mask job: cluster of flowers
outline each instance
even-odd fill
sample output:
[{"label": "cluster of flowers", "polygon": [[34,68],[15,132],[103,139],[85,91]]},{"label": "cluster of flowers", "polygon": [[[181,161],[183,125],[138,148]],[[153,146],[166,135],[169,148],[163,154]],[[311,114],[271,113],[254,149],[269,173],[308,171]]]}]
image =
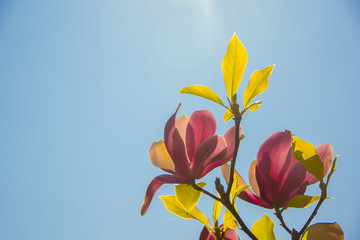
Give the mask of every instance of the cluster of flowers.
[{"label": "cluster of flowers", "polygon": [[[244,108],[241,112],[237,101],[236,92],[241,80],[247,60],[246,50],[235,34],[229,43],[228,50],[223,61],[223,71],[230,107],[225,106],[219,97],[210,89],[204,86],[198,85],[183,88],[180,93],[187,93],[200,96],[216,102],[227,109],[224,116],[225,122],[234,117],[235,125],[228,129],[224,136],[216,135],[216,120],[212,113],[206,110],[194,112],[190,117],[182,116],[176,118],[180,105],[166,123],[164,133],[164,139],[153,143],[150,149],[149,154],[152,164],[168,173],[155,177],[148,186],[141,209],[141,216],[146,213],[156,192],[164,184],[178,184],[176,188],[177,196],[161,197],[167,209],[180,217],[196,219],[205,225],[200,235],[200,240],[239,240],[235,228],[240,228],[252,239],[276,239],[273,230],[273,221],[266,215],[254,224],[251,231],[246,226],[236,211],[235,201],[236,197],[248,202],[267,209],[274,209],[276,217],[280,220],[282,226],[294,239],[317,240],[320,234],[322,239],[344,239],[343,232],[337,224],[316,224],[309,227],[311,221],[321,204],[327,197],[327,188],[331,175],[335,171],[336,157],[333,162],[333,150],[330,144],[322,144],[316,147],[296,137],[288,130],[273,133],[260,147],[257,154],[256,160],[251,163],[249,171],[249,186],[234,168],[237,152],[243,131],[240,123],[242,114],[248,110],[256,111],[262,102],[251,102],[258,94],[264,92],[268,85],[268,79],[274,66],[269,66],[262,70],[254,72],[244,93]],[[303,208],[318,200],[316,209],[301,231],[291,230],[286,225],[281,214],[289,207]],[[201,179],[212,170],[221,166],[223,178],[229,183],[226,193],[219,181],[217,184],[218,198],[204,190],[205,183],[196,184],[195,180]],[[204,215],[195,207],[200,196],[200,192],[205,193],[216,200],[213,215],[213,224],[209,223]],[[320,181],[321,197],[313,197],[305,195],[307,187]],[[227,208],[223,223],[219,225],[217,220],[222,205]],[[323,180],[328,174],[327,181]],[[181,195],[182,191],[187,193]],[[271,222],[270,226],[265,224]]]}]

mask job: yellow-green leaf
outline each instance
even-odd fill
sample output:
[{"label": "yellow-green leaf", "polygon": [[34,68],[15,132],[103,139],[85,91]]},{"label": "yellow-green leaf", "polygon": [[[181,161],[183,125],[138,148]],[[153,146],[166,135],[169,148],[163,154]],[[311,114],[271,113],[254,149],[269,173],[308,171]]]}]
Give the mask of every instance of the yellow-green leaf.
[{"label": "yellow-green leaf", "polygon": [[169,196],[160,196],[167,210],[172,213],[182,218],[187,219],[195,219],[199,221],[207,227],[210,228],[207,219],[205,215],[195,207],[191,210],[191,212],[186,211],[180,203],[176,200],[176,196],[171,195]]},{"label": "yellow-green leaf", "polygon": [[236,221],[235,218],[231,212],[227,209],[224,215],[223,219],[223,223],[224,231],[226,231],[228,229],[232,229],[239,228],[239,226],[238,226]]},{"label": "yellow-green leaf", "polygon": [[236,191],[238,187],[238,178],[236,174],[234,174],[233,177],[234,178],[233,181],[232,186],[230,192],[230,199],[232,202],[233,204],[235,200],[235,199],[237,195],[236,196]]},{"label": "yellow-green leaf", "polygon": [[[220,214],[222,206],[222,203],[218,201],[215,201],[213,208],[213,223],[216,224],[216,222]],[[218,195],[218,198],[220,198],[220,195]]]},{"label": "yellow-green leaf", "polygon": [[224,115],[224,119],[225,123],[227,122],[234,117],[234,114],[228,109],[227,109]]},{"label": "yellow-green leaf", "polygon": [[247,53],[245,48],[237,37],[235,32],[228,45],[226,54],[222,62],[222,70],[226,89],[231,101],[233,97],[237,90],[240,84],[246,66],[247,60]]},{"label": "yellow-green leaf", "polygon": [[318,155],[315,147],[311,144],[295,136],[293,136],[293,140],[292,145],[293,153],[296,159],[301,162],[305,169],[309,172],[315,176],[321,181],[323,181],[324,171],[324,166]]},{"label": "yellow-green leaf", "polygon": [[257,111],[260,105],[262,105],[262,101],[257,101],[259,102],[256,102],[252,104],[248,107],[248,110],[253,111]]},{"label": "yellow-green leaf", "polygon": [[[271,74],[273,69],[275,65],[272,65],[267,67],[262,70],[256,71],[252,74],[249,80],[249,84],[245,90],[243,99],[244,103],[244,108],[245,108],[250,104],[251,100],[255,98],[258,94],[262,93],[267,89],[269,82],[268,84],[268,79]],[[254,111],[255,106],[248,110]],[[257,106],[255,110],[257,110]]]},{"label": "yellow-green leaf", "polygon": [[319,196],[318,196],[296,195],[298,196],[293,197],[286,205],[283,209],[284,210],[290,207],[297,208],[305,208],[311,205],[313,202],[321,200]]},{"label": "yellow-green leaf", "polygon": [[185,87],[181,89],[179,93],[183,93],[190,94],[202,97],[208,99],[217,103],[224,107],[226,107],[223,103],[219,96],[211,89],[205,86],[201,85],[194,85],[186,87]]},{"label": "yellow-green leaf", "polygon": [[318,239],[325,240],[344,240],[344,235],[343,231],[339,225],[335,222],[333,223],[318,223],[311,226],[307,229],[303,235],[302,240],[320,240]]},{"label": "yellow-green leaf", "polygon": [[271,220],[267,214],[266,214],[256,222],[253,225],[251,229],[251,232],[260,240],[276,240],[275,234],[273,230],[274,226],[274,222]]},{"label": "yellow-green leaf", "polygon": [[236,189],[234,194],[235,196],[233,200],[234,200],[236,196],[237,196],[243,191],[251,187],[251,185],[243,185],[245,186],[241,186]]},{"label": "yellow-green leaf", "polygon": [[[176,199],[183,207],[187,212],[189,212],[195,207],[199,200],[201,195],[201,192],[194,189],[191,185],[185,184],[180,184],[176,186],[175,185]],[[202,188],[207,184],[204,182],[197,184]]]}]

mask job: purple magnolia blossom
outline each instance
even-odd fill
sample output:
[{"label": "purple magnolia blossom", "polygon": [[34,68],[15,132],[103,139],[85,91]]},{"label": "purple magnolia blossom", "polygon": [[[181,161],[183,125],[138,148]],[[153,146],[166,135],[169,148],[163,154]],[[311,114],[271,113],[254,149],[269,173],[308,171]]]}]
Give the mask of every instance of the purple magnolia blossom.
[{"label": "purple magnolia blossom", "polygon": [[[253,192],[249,189],[242,192],[239,197],[244,200],[262,207],[271,209],[277,206],[281,208],[285,206],[291,199],[297,195],[303,195],[309,185],[319,182],[317,178],[306,170],[300,162],[294,157],[292,147],[292,135],[290,131],[286,130],[285,132],[277,132],[271,135],[261,146],[257,155],[257,160],[253,161],[250,167],[249,174],[249,179]],[[316,149],[320,159],[324,164],[324,177],[328,174],[331,167],[333,156],[333,150],[330,144],[321,144]],[[223,164],[222,170],[224,178],[229,180],[230,166]],[[245,185],[245,182],[237,172],[239,185]]]},{"label": "purple magnolia blossom", "polygon": [[209,172],[215,168],[224,164],[233,156],[234,149],[235,127],[230,128],[224,136],[215,135],[216,129],[216,121],[213,115],[207,110],[193,112],[190,118],[186,116],[181,116],[176,119],[176,115],[180,105],[166,123],[164,134],[164,141],[161,140],[152,144],[149,153],[150,159],[153,164],[169,174],[165,174],[155,177],[149,185],[141,208],[141,215],[145,214],[157,190],[164,184],[175,184],[188,183],[193,180],[202,178]]},{"label": "purple magnolia blossom", "polygon": [[[216,235],[212,232],[207,229],[207,227],[204,227],[201,233],[199,240],[217,240]],[[225,233],[224,238],[223,236],[222,240],[239,240],[239,238],[237,234],[235,229],[228,229]]]}]

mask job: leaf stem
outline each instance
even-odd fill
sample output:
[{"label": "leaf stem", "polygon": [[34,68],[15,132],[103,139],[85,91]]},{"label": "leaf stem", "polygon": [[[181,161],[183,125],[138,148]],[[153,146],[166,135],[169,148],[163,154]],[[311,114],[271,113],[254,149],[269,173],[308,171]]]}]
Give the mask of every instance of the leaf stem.
[{"label": "leaf stem", "polygon": [[200,191],[205,194],[209,196],[215,200],[221,202],[222,204],[222,200],[209,192],[202,188],[198,186],[195,182],[195,180],[194,180],[190,182],[190,185],[196,190]]},{"label": "leaf stem", "polygon": [[227,195],[229,198],[234,178],[235,165],[239,147],[240,141],[239,131],[240,127],[240,123],[242,119],[241,114],[236,114],[234,119],[235,123],[235,142],[233,158],[231,162],[230,176],[228,186],[226,193],[226,197]]}]

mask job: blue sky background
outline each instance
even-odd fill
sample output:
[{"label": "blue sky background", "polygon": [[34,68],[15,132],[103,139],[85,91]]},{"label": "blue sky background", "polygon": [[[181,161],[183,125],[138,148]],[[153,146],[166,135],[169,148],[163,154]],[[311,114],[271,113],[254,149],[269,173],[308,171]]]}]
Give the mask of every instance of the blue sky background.
[{"label": "blue sky background", "polygon": [[[289,129],[298,136],[316,145],[330,142],[336,154],[340,154],[338,167],[328,194],[335,199],[326,201],[314,222],[338,222],[344,230],[346,239],[356,239],[358,234],[360,188],[359,183],[359,105],[360,5],[357,0],[282,1],[248,0],[181,0],[87,1],[1,0],[0,6],[0,239],[12,240],[139,239],[197,239],[203,226],[194,220],[183,220],[166,211],[161,200],[156,197],[145,216],[140,218],[139,210],[148,184],[161,170],[151,165],[147,154],[152,142],[163,137],[164,125],[179,103],[183,103],[180,114],[190,115],[194,110],[209,109],[218,119],[218,133],[223,134],[232,125],[222,122],[223,109],[215,104],[189,95],[177,95],[182,86],[201,84],[211,87],[225,100],[221,63],[227,44],[235,31],[248,50],[248,63],[239,92],[241,96],[253,71],[275,63],[268,90],[258,98],[265,102],[258,112],[249,112],[242,123],[246,137],[241,146],[237,170],[247,179],[248,168],[262,142],[274,132]],[[271,212],[238,200],[239,211],[249,226],[266,212],[279,224]],[[299,229],[308,217],[312,208],[304,210],[288,210],[284,216],[289,226]],[[213,201],[203,195],[199,208],[210,216]],[[214,178],[221,173],[217,169],[205,178],[212,192]],[[173,187],[169,185],[161,188],[157,196],[174,194]],[[277,239],[289,239],[284,230],[276,226]],[[309,194],[319,194],[315,186],[309,189]]]}]

